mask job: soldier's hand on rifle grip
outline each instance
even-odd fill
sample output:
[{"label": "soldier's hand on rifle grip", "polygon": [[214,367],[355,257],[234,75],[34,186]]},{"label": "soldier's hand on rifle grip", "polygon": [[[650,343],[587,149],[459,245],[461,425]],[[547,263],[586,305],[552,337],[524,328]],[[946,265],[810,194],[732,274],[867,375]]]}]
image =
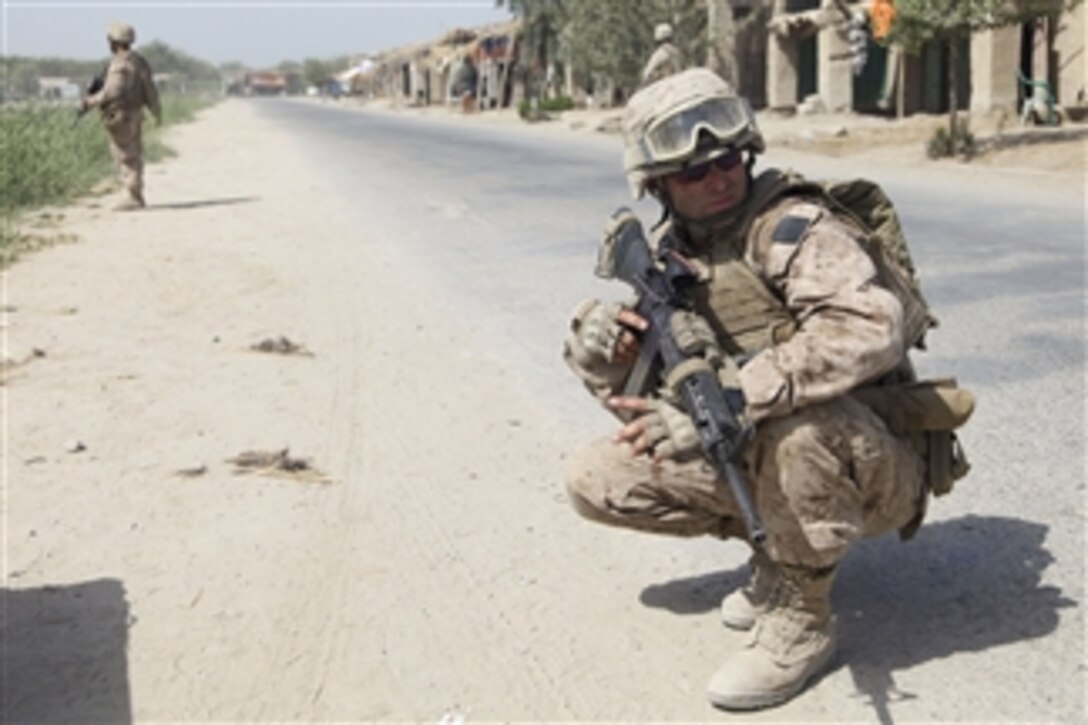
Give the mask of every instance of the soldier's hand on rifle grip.
[{"label": "soldier's hand on rifle grip", "polygon": [[637,417],[618,431],[612,439],[617,443],[628,443],[631,447],[632,455],[650,454],[657,463],[666,459],[683,460],[700,453],[700,440],[694,424],[688,415],[665,400],[630,396],[616,396],[608,400],[609,407],[618,413],[634,413]]},{"label": "soldier's hand on rifle grip", "polygon": [[580,364],[587,366],[630,362],[638,355],[638,334],[647,329],[648,323],[634,312],[618,303],[587,300],[576,311],[571,323],[572,336],[568,344]]},{"label": "soldier's hand on rifle grip", "polygon": [[622,328],[617,339],[614,352],[615,360],[622,362],[632,362],[638,357],[640,346],[640,335],[648,329],[649,325],[647,320],[627,307],[621,307],[617,313],[616,320]]}]

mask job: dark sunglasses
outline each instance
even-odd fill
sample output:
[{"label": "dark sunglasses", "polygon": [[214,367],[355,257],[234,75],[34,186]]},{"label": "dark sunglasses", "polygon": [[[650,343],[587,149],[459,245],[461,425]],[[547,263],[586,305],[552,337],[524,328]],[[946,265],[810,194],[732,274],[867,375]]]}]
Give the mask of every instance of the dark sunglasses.
[{"label": "dark sunglasses", "polygon": [[681,183],[688,184],[702,181],[708,174],[713,166],[722,171],[729,171],[737,167],[743,160],[742,152],[737,149],[732,149],[724,154],[702,163],[682,168],[675,174]]}]

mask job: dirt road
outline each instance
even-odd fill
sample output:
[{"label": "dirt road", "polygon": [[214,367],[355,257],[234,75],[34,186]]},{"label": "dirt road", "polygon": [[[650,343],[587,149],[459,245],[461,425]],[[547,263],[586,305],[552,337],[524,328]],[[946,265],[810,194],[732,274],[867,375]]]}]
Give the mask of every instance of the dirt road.
[{"label": "dirt road", "polygon": [[[412,285],[411,273],[373,246],[288,137],[241,102],[226,102],[170,134],[179,157],[149,170],[147,211],[117,215],[93,199],[63,211],[57,231],[77,233],[81,241],[29,256],[4,276],[6,371],[4,584],[8,591],[6,713],[14,720],[208,720],[711,719],[721,716],[706,705],[701,687],[724,653],[743,639],[713,626],[717,599],[741,578],[742,546],[688,558],[656,539],[586,525],[569,510],[559,483],[568,434],[519,387],[517,371],[471,344],[471,333]],[[839,669],[805,697],[754,719],[873,719],[865,685]],[[907,680],[928,695],[896,703],[904,718],[979,717],[953,685],[961,664],[933,656]],[[250,467],[242,453],[288,453]]]},{"label": "dirt road", "polygon": [[[179,158],[149,169],[147,211],[120,215],[94,199],[62,211],[58,232],[76,231],[82,241],[27,257],[5,276],[6,358],[21,363],[7,373],[5,584],[17,592],[10,619],[9,712],[13,718],[90,720],[438,719],[447,713],[492,718],[570,718],[573,714],[615,711],[609,697],[593,703],[567,691],[556,675],[601,647],[593,635],[566,647],[572,605],[596,598],[595,569],[566,570],[581,544],[557,531],[584,530],[560,493],[558,426],[521,399],[514,374],[472,347],[436,302],[415,293],[409,271],[395,267],[367,243],[332,190],[322,188],[289,137],[262,122],[248,104],[223,103],[170,136]],[[286,450],[309,465],[300,472],[242,469],[227,461],[245,452]],[[251,349],[281,339],[305,348],[292,355]],[[572,601],[553,595],[567,586],[582,592]]]}]

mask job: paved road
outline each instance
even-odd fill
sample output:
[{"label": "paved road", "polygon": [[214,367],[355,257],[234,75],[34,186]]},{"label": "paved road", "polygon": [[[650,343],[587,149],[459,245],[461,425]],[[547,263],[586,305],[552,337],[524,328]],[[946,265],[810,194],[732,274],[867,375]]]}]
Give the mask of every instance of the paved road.
[{"label": "paved road", "polygon": [[[929,524],[909,546],[888,538],[860,547],[847,560],[835,599],[846,627],[841,661],[875,718],[948,719],[1076,720],[1083,715],[1085,432],[1085,226],[1076,188],[1055,193],[1023,176],[954,169],[942,172],[854,168],[841,161],[773,153],[769,160],[820,175],[869,174],[883,183],[898,203],[927,295],[941,320],[928,353],[917,357],[922,373],[957,376],[979,396],[978,412],[962,436],[975,469],[953,496],[934,502]],[[369,113],[308,104],[268,102],[262,111],[296,133],[301,145],[345,195],[353,198],[369,239],[396,249],[403,263],[417,269],[422,289],[433,288],[476,334],[481,344],[516,368],[539,404],[569,421],[571,443],[609,427],[558,361],[564,319],[579,299],[592,293],[621,297],[624,291],[592,279],[596,237],[607,212],[628,201],[615,140]],[[706,611],[712,606],[697,579],[672,581],[645,589],[642,606],[671,608],[670,596]],[[687,567],[712,571],[720,556],[712,543],[668,543]],[[653,207],[637,206],[645,221],[653,221]],[[626,659],[635,653],[617,651],[600,656]]]},{"label": "paved road", "polygon": [[[919,364],[929,374],[956,374],[979,395],[980,408],[963,435],[976,470],[951,496],[934,502],[929,522],[908,546],[891,536],[853,549],[835,588],[842,654],[818,685],[779,709],[742,717],[715,712],[702,696],[708,674],[745,638],[717,624],[717,602],[744,574],[741,544],[657,538],[589,525],[572,514],[557,480],[567,450],[612,427],[562,366],[558,352],[568,312],[585,295],[626,296],[626,290],[591,277],[603,217],[627,199],[614,137],[362,112],[331,104],[230,100],[175,131],[178,158],[149,170],[153,207],[138,216],[103,213],[93,197],[65,210],[62,229],[82,239],[29,257],[5,275],[5,344],[14,361],[39,348],[5,378],[4,578],[2,714],[14,721],[159,721],[468,720],[1083,721],[1084,403],[1084,230],[1078,188],[1057,189],[1042,176],[986,176],[962,169],[853,169],[826,159],[781,155],[771,160],[823,175],[874,173],[898,199],[940,326]],[[331,485],[236,473],[224,460],[243,450],[285,447],[313,461]],[[248,346],[273,334],[304,343],[314,357],[255,356]]]}]

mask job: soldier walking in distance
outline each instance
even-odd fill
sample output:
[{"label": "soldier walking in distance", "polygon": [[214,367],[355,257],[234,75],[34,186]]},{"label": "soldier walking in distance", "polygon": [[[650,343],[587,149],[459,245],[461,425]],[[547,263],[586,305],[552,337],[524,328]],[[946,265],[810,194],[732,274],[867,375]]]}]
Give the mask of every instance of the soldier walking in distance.
[{"label": "soldier walking in distance", "polygon": [[101,89],[81,100],[82,109],[98,108],[109,139],[111,153],[120,170],[121,179],[128,196],[115,208],[119,210],[134,210],[145,207],[143,192],[142,124],[144,106],[150,111],[157,123],[161,123],[161,107],[158,93],[153,81],[151,68],[145,59],[132,48],[135,41],[135,32],[131,26],[123,23],[113,23],[108,27],[107,35],[111,56],[105,72]]},{"label": "soldier walking in distance", "polygon": [[683,61],[680,52],[672,42],[673,31],[671,25],[667,23],[659,23],[654,30],[654,39],[656,47],[643,70],[642,75],[642,87],[667,76],[680,72],[683,68]]},{"label": "soldier walking in distance", "polygon": [[[726,627],[752,632],[745,646],[729,654],[708,683],[708,699],[718,707],[743,710],[772,706],[793,698],[824,669],[836,650],[836,625],[829,598],[838,565],[855,541],[895,530],[908,538],[922,521],[929,493],[945,493],[967,467],[951,431],[970,414],[970,394],[960,389],[920,396],[908,355],[933,323],[913,277],[873,250],[874,235],[822,185],[773,169],[754,176],[753,167],[765,144],[747,101],[712,71],[696,67],[645,86],[630,99],[623,118],[626,172],[636,199],[647,191],[663,206],[663,220],[650,236],[657,263],[680,261],[691,275],[688,307],[671,315],[669,332],[692,364],[713,370],[747,433],[735,439],[742,491],[747,491],[766,533],[762,544],[752,540],[736,498],[703,452],[699,435],[670,374],[644,394],[626,390],[650,321],[626,305],[590,299],[576,309],[563,358],[591,392],[624,422],[613,437],[595,442],[571,460],[565,483],[576,512],[599,523],[679,536],[707,535],[750,542],[750,583],[724,597],[719,614]],[[611,217],[605,231],[606,251],[640,222],[627,211]],[[939,439],[947,441],[945,460],[924,445]],[[895,416],[913,410],[906,423]],[[956,408],[955,421],[941,415]]]}]

